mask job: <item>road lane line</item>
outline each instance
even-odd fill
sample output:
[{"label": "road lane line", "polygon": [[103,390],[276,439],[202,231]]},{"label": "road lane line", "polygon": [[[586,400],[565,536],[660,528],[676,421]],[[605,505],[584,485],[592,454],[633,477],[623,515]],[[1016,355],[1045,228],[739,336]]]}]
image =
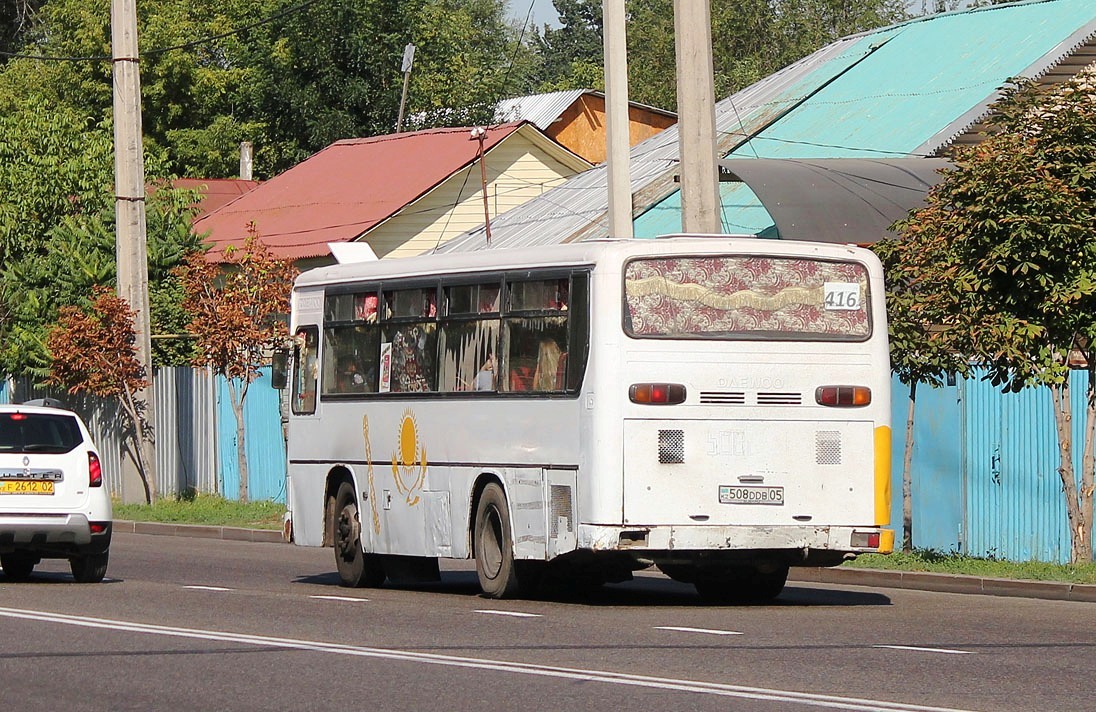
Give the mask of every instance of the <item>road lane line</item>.
[{"label": "road lane line", "polygon": [[175,627],[0,607],[0,617],[181,638],[244,644],[281,649],[299,650],[425,664],[618,685],[685,692],[732,698],[772,701],[815,707],[863,712],[880,711],[913,712],[970,712],[966,710],[763,688],[594,670],[588,670],[514,662],[348,645],[298,639],[239,634],[223,631]]},{"label": "road lane line", "polygon": [[310,595],[309,598],[315,599],[339,601],[354,602],[367,602],[370,600],[365,598],[333,595]]},{"label": "road lane line", "polygon": [[199,585],[188,585],[183,588],[194,590],[200,590],[220,592],[228,592],[234,589],[228,588],[215,586]]},{"label": "road lane line", "polygon": [[718,635],[743,635],[742,632],[722,630],[672,626],[656,626],[655,629],[660,630]]},{"label": "road lane line", "polygon": [[516,617],[542,617],[541,614],[537,614],[522,612],[498,610],[486,609],[479,609],[474,611],[474,612],[486,614]]},{"label": "road lane line", "polygon": [[926,652],[950,654],[974,654],[974,651],[969,651],[950,649],[911,646],[895,645],[886,645],[878,644],[871,647],[878,648]]}]

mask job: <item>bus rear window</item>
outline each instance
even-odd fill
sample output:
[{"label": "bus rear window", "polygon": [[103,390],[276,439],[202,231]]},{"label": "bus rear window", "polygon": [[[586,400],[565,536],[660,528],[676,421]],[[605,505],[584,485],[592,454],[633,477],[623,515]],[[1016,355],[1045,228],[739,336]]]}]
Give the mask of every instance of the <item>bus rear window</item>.
[{"label": "bus rear window", "polygon": [[628,334],[638,337],[721,339],[864,340],[871,334],[867,269],[860,263],[777,257],[741,256],[705,256],[701,257],[646,258],[629,261],[625,269],[624,324]]}]

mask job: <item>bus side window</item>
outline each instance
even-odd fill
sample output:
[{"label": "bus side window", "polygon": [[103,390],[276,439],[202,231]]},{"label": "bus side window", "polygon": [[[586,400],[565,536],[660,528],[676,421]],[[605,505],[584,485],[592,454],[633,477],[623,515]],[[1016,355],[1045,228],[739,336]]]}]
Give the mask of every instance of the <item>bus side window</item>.
[{"label": "bus side window", "polygon": [[318,377],[318,329],[314,326],[298,328],[295,337],[296,345],[294,363],[294,373],[291,404],[293,414],[313,414],[316,409],[316,392]]}]

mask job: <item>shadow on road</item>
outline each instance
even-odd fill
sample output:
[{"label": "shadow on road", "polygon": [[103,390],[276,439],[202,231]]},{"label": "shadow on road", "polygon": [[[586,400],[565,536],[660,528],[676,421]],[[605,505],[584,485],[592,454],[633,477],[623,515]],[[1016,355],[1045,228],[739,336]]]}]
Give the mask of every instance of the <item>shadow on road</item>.
[{"label": "shadow on road", "polygon": [[[593,607],[605,606],[620,607],[636,606],[648,607],[673,606],[719,607],[780,606],[812,607],[821,606],[890,606],[892,600],[884,594],[867,591],[854,591],[823,588],[816,584],[809,586],[788,585],[776,600],[763,604],[713,604],[701,600],[692,586],[654,575],[638,575],[633,581],[599,586],[552,590],[531,599]],[[383,589],[434,593],[459,596],[480,596],[480,588],[474,571],[442,571],[440,582],[409,585],[384,584]],[[339,586],[339,579],[335,572],[302,576],[294,579],[294,583],[328,586]]]}]

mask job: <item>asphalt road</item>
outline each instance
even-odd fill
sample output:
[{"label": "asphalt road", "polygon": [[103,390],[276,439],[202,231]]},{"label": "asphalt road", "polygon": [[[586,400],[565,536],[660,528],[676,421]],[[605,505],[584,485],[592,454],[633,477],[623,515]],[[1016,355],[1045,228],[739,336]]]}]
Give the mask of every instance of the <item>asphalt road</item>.
[{"label": "asphalt road", "polygon": [[73,584],[64,562],[43,562],[29,584],[0,583],[0,697],[6,710],[294,710],[366,708],[382,710],[560,710],[565,709],[772,710],[1093,710],[1096,662],[1096,606],[1088,603],[792,582],[774,605],[727,607],[702,605],[690,587],[642,573],[633,583],[607,586],[580,600],[494,601],[479,597],[473,571],[462,562],[444,572],[442,583],[417,588],[347,589],[337,587],[331,551],[275,544],[116,534],[107,582],[95,586]]}]

